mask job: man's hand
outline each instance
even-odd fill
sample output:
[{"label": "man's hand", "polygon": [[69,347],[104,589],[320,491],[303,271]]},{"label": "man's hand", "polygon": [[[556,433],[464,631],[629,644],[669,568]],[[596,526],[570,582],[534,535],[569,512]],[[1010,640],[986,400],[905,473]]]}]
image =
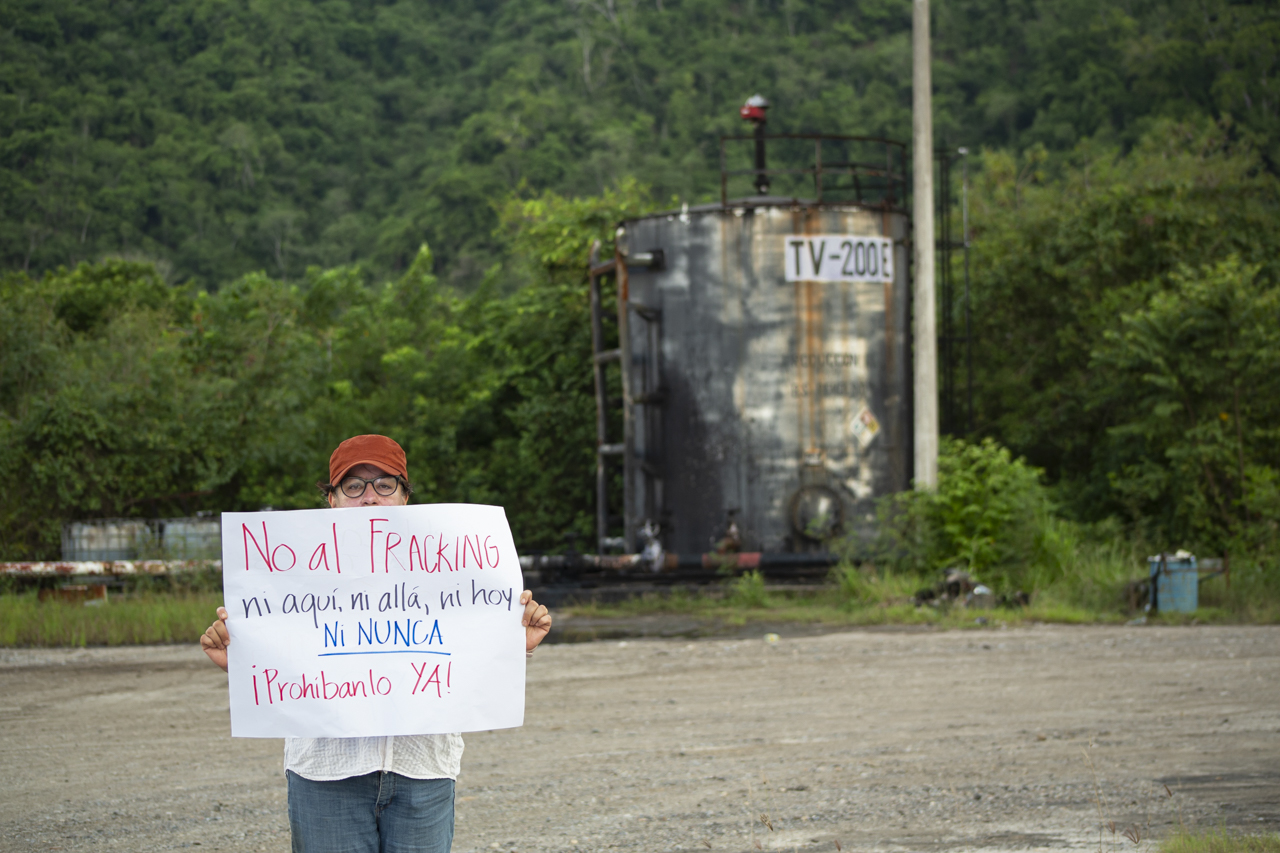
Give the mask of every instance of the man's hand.
[{"label": "man's hand", "polygon": [[202,649],[210,659],[224,671],[228,670],[227,655],[227,647],[230,641],[230,637],[227,628],[226,621],[228,614],[225,608],[220,606],[216,611],[218,619],[201,635],[200,641]]},{"label": "man's hand", "polygon": [[526,627],[526,651],[532,651],[543,640],[549,631],[552,623],[552,618],[546,607],[534,601],[530,590],[525,590],[521,593],[520,603],[526,606],[521,623]]}]

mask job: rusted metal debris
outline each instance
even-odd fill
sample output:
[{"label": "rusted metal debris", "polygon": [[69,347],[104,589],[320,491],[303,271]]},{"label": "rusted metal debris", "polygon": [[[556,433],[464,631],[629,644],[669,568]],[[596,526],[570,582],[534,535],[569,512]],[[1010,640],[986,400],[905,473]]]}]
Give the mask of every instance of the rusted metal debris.
[{"label": "rusted metal debris", "polygon": [[37,561],[0,562],[0,575],[21,576],[126,576],[145,575],[156,576],[209,569],[221,569],[221,560],[122,560],[118,561]]},{"label": "rusted metal debris", "polygon": [[42,602],[55,602],[71,604],[105,604],[108,599],[108,593],[107,586],[103,584],[81,584],[79,585],[66,585],[56,588],[45,588],[40,590],[38,594],[38,600]]},{"label": "rusted metal debris", "polygon": [[[746,571],[756,570],[787,580],[801,580],[822,576],[841,559],[838,554],[826,553],[765,553],[759,552],[680,554],[659,552],[614,555],[578,554],[521,556],[521,567],[530,582],[588,580],[607,577],[611,580],[666,583],[711,581]],[[90,561],[0,562],[0,575],[21,578],[80,577],[119,578],[137,576],[159,577],[203,570],[221,570],[221,560],[139,560],[135,561]]]},{"label": "rusted metal debris", "polygon": [[991,590],[974,579],[968,572],[955,568],[944,570],[939,581],[932,586],[919,589],[912,598],[912,603],[917,606],[945,606],[953,604],[984,609],[995,606],[1004,607],[1025,607],[1030,605],[1030,597],[1026,592],[1019,590],[1009,594],[995,595]]}]

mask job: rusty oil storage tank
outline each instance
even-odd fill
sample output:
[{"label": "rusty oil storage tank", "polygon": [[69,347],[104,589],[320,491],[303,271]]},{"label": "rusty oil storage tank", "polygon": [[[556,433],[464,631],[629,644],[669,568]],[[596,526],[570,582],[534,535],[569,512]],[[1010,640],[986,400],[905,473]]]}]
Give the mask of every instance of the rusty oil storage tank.
[{"label": "rusty oil storage tank", "polygon": [[[909,270],[909,217],[901,202],[905,179],[893,160],[906,154],[883,140],[873,140],[890,153],[883,169],[863,169],[856,199],[842,200],[821,189],[837,170],[816,170],[817,197],[757,195],[664,212],[623,222],[618,233],[618,315],[626,431],[625,442],[624,537],[600,543],[638,551],[655,529],[666,552],[702,553],[729,530],[739,551],[800,552],[824,550],[832,535],[870,526],[877,497],[908,488],[912,471]],[[842,163],[858,183],[857,163]],[[878,171],[880,192],[871,193]]]}]

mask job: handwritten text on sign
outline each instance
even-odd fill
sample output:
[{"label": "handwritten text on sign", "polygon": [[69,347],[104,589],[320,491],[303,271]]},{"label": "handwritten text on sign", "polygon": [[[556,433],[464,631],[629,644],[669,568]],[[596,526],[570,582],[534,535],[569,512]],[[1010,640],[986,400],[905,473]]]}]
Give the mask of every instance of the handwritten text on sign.
[{"label": "handwritten text on sign", "polygon": [[786,282],[803,281],[820,281],[829,282],[854,281],[874,282],[893,281],[893,240],[884,237],[840,235],[806,235],[785,237],[785,278]]},{"label": "handwritten text on sign", "polygon": [[525,662],[521,571],[505,516],[501,507],[448,504],[226,514],[222,516],[224,595],[228,613],[232,736],[253,737],[348,737],[442,733],[514,727],[523,724]]}]

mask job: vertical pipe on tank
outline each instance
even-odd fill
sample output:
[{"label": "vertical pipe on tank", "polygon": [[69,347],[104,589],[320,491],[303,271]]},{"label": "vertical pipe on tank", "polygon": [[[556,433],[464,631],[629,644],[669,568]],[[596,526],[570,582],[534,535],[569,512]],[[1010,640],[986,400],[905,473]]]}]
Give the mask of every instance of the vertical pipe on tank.
[{"label": "vertical pipe on tank", "polygon": [[755,187],[758,195],[768,195],[770,186],[766,171],[765,122],[762,118],[755,122],[754,132],[755,140],[755,168],[756,172]]},{"label": "vertical pipe on tank", "polygon": [[821,138],[815,141],[815,165],[814,169],[815,191],[815,199],[818,204],[822,204],[822,159]]},{"label": "vertical pipe on tank", "polygon": [[597,407],[597,442],[596,465],[597,509],[597,546],[600,553],[604,553],[608,519],[607,504],[607,484],[605,468],[605,458],[601,450],[607,440],[605,403],[606,399],[606,390],[604,378],[604,366],[598,355],[602,351],[603,333],[600,276],[595,272],[599,262],[600,241],[594,241],[589,257],[591,316],[591,329],[593,348],[593,374]]},{"label": "vertical pipe on tank", "polygon": [[631,374],[633,368],[631,341],[629,330],[629,280],[625,257],[618,248],[615,255],[617,292],[617,310],[619,337],[623,410],[624,440],[624,497],[623,502],[624,550],[631,553],[636,550],[639,521],[635,504],[635,485],[636,469],[634,407]]},{"label": "vertical pipe on tank", "polygon": [[720,140],[720,152],[721,196],[721,207],[727,207],[727,180],[728,182],[726,151],[725,150],[725,137],[722,136]]},{"label": "vertical pipe on tank", "polygon": [[964,284],[964,300],[965,312],[964,316],[966,351],[967,401],[966,435],[973,435],[973,347],[971,327],[969,250],[970,246],[968,204],[967,159],[968,149],[963,147],[958,150],[962,157],[963,170],[962,175],[963,198],[962,202],[963,218]]},{"label": "vertical pipe on tank", "polygon": [[940,431],[954,436],[958,431],[956,414],[954,300],[953,283],[950,264],[951,251],[950,202],[950,153],[945,148],[938,152],[937,214],[940,218],[936,226],[942,236],[937,242],[940,257],[936,258],[937,272],[936,286],[941,304],[939,319],[941,330],[939,336]]},{"label": "vertical pipe on tank", "polygon": [[806,358],[808,363],[808,403],[810,431],[809,445],[806,449],[806,465],[816,465],[821,456],[824,443],[823,402],[821,391],[821,371],[824,336],[823,332],[822,289],[819,283],[810,281],[805,283]]},{"label": "vertical pipe on tank", "polygon": [[[755,185],[758,195],[767,195],[769,188],[769,181],[766,173],[765,138],[766,111],[769,106],[768,102],[763,96],[756,94],[749,98],[739,110],[739,117],[754,124],[755,152]],[[724,172],[723,139],[722,142],[722,204],[726,203],[727,197],[725,189]]]}]

